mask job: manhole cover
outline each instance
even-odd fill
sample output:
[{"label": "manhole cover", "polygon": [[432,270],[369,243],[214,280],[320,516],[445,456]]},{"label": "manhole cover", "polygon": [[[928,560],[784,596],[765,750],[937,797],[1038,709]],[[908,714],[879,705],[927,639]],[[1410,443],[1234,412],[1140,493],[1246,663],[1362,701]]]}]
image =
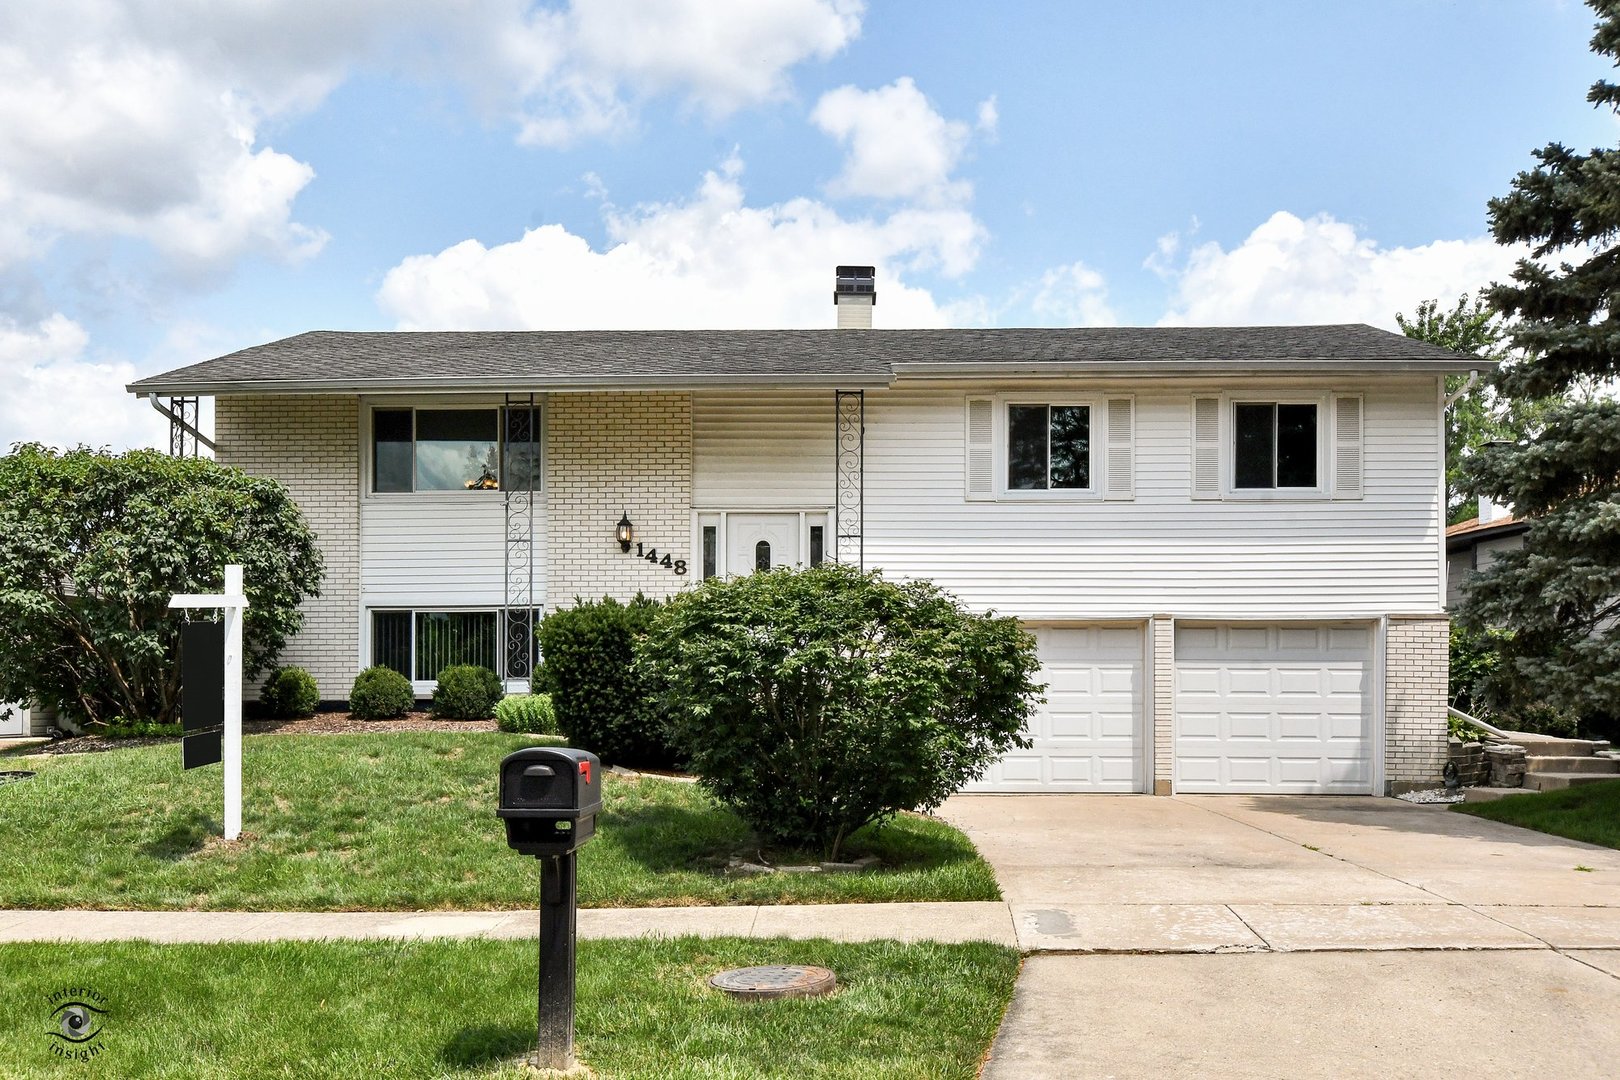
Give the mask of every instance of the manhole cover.
[{"label": "manhole cover", "polygon": [[34,777],[35,773],[31,771],[12,770],[14,771],[0,771],[0,784],[25,780]]},{"label": "manhole cover", "polygon": [[836,987],[836,977],[832,971],[818,966],[767,965],[728,970],[718,973],[709,980],[711,986],[732,996],[757,1000],[817,996],[831,992]]}]

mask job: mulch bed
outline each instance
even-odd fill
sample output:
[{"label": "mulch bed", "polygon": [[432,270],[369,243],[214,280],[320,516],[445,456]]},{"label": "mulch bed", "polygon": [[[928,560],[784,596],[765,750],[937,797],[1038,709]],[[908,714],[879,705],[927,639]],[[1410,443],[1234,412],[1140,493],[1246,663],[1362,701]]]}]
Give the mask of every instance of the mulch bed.
[{"label": "mulch bed", "polygon": [[[434,731],[491,732],[498,730],[494,720],[462,721],[436,719],[428,712],[413,712],[397,720],[366,720],[354,718],[349,712],[318,713],[310,718],[274,720],[243,720],[243,734],[336,734]],[[54,755],[102,752],[111,750],[178,742],[176,737],[148,738],[109,738],[93,734],[66,738],[29,748],[28,753]]]}]

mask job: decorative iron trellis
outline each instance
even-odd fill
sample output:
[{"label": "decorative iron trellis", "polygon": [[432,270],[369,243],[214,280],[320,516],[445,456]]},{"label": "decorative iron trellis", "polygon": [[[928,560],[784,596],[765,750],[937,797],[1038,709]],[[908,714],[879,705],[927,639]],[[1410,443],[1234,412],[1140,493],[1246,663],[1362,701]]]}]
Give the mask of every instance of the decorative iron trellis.
[{"label": "decorative iron trellis", "polygon": [[835,560],[864,569],[864,390],[846,391],[835,391],[835,504],[834,508]]},{"label": "decorative iron trellis", "polygon": [[502,478],[505,535],[502,673],[506,680],[526,680],[531,676],[534,653],[535,586],[534,541],[536,507],[535,486],[542,463],[540,417],[534,394],[507,396],[502,415]]},{"label": "decorative iron trellis", "polygon": [[199,416],[199,397],[186,397],[170,397],[167,402],[170,414],[169,449],[172,457],[199,457],[199,447],[196,433]]}]

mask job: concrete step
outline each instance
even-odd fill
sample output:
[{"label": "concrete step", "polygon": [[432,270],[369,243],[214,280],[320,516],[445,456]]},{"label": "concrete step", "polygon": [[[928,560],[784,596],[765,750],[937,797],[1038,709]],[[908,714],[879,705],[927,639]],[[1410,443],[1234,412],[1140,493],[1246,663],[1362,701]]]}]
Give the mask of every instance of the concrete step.
[{"label": "concrete step", "polygon": [[1620,761],[1609,757],[1589,756],[1527,756],[1526,761],[1527,771],[1534,773],[1595,773],[1620,774]]},{"label": "concrete step", "polygon": [[1504,788],[1482,787],[1469,787],[1464,789],[1464,802],[1471,803],[1495,801],[1504,797],[1540,793],[1534,788]]},{"label": "concrete step", "polygon": [[1609,744],[1605,741],[1547,738],[1516,738],[1512,741],[1517,745],[1524,747],[1527,757],[1550,756],[1590,756],[1600,750],[1609,750]]},{"label": "concrete step", "polygon": [[1534,787],[1542,791],[1556,790],[1593,783],[1600,783],[1620,779],[1613,774],[1587,773],[1527,772],[1524,785]]}]

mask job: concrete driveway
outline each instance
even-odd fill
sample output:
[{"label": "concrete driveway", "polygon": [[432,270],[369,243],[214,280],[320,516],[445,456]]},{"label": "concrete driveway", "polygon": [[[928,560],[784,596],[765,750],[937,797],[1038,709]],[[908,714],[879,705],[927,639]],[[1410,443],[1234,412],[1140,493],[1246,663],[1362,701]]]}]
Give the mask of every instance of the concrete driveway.
[{"label": "concrete driveway", "polygon": [[983,1075],[990,1080],[1017,1077],[1380,1077],[1418,1069],[1513,1077],[1620,1074],[1620,852],[1390,799],[1298,797],[958,796],[940,813],[968,833],[994,867],[1028,960]]}]

